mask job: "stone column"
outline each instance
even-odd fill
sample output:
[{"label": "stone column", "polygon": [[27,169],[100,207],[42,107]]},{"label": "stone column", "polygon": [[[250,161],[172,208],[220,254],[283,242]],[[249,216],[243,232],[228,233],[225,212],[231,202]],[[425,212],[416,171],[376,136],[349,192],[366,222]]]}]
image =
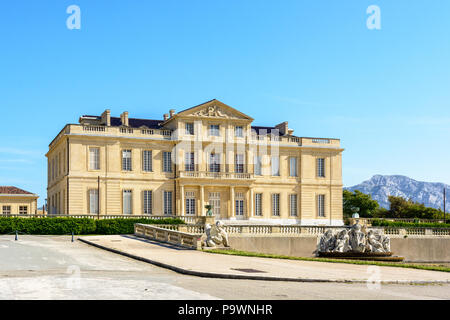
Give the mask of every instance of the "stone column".
[{"label": "stone column", "polygon": [[230,192],[231,208],[231,214],[230,218],[234,219],[235,217],[235,197],[234,186],[231,186],[230,188]]},{"label": "stone column", "polygon": [[254,215],[254,203],[253,199],[254,197],[254,193],[252,188],[249,188],[249,192],[248,207],[248,215],[247,213],[248,218],[253,217]]},{"label": "stone column", "polygon": [[200,186],[200,205],[199,216],[206,216],[206,211],[204,207],[205,207],[204,194],[204,186]]},{"label": "stone column", "polygon": [[185,199],[184,186],[182,185],[180,185],[180,214],[181,216],[185,216],[186,212],[185,211]]}]

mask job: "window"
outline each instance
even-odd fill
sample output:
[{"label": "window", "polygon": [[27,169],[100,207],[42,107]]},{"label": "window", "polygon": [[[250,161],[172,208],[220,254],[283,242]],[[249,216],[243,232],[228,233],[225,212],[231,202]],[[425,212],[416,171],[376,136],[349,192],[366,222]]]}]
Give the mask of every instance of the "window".
[{"label": "window", "polygon": [[262,161],[261,156],[255,156],[254,165],[254,174],[257,175],[262,175]]},{"label": "window", "polygon": [[146,191],[143,191],[143,210],[144,214],[152,214],[152,191],[148,190],[144,190]]},{"label": "window", "polygon": [[56,162],[55,175],[56,179],[59,175],[58,173],[59,167],[58,169],[59,165],[59,155],[56,156]]},{"label": "window", "polygon": [[238,173],[244,173],[244,154],[236,154],[235,157],[235,172]]},{"label": "window", "polygon": [[146,172],[151,172],[152,170],[152,151],[150,150],[144,150],[143,153],[143,171]]},{"label": "window", "polygon": [[128,215],[132,214],[132,190],[123,190],[123,213],[124,215]]},{"label": "window", "polygon": [[195,215],[196,213],[196,204],[195,193],[193,192],[186,192],[186,206],[185,211],[186,209],[186,215]]},{"label": "window", "polygon": [[194,124],[192,123],[186,123],[186,135],[194,135]]},{"label": "window", "polygon": [[192,152],[186,152],[185,155],[185,171],[195,171],[194,153]]},{"label": "window", "polygon": [[163,201],[164,203],[164,215],[172,215],[172,191],[164,191],[163,195],[164,197]]},{"label": "window", "polygon": [[262,193],[256,193],[255,196],[255,216],[262,216]]},{"label": "window", "polygon": [[243,193],[236,193],[235,208],[235,213],[237,217],[243,217],[244,215],[244,197]]},{"label": "window", "polygon": [[5,215],[7,215],[11,214],[11,206],[5,205],[2,208],[2,213]]},{"label": "window", "polygon": [[275,216],[279,216],[280,214],[280,194],[272,194],[272,215]]},{"label": "window", "polygon": [[289,194],[290,210],[290,216],[297,216],[298,209],[297,200],[297,194],[291,194],[290,196]]},{"label": "window", "polygon": [[220,154],[211,153],[210,156],[210,166],[209,164],[210,170],[208,171],[213,172],[220,172]]},{"label": "window", "polygon": [[170,152],[163,152],[163,172],[172,172],[172,158],[171,160],[172,153]]},{"label": "window", "polygon": [[236,126],[235,129],[235,136],[238,137],[243,137],[243,127],[241,126]]},{"label": "window", "polygon": [[272,176],[279,176],[280,174],[279,161],[279,157],[277,156],[272,156],[271,168],[272,170]]},{"label": "window", "polygon": [[123,150],[122,153],[122,170],[125,171],[130,171],[132,170],[131,161],[131,150]]},{"label": "window", "polygon": [[296,177],[297,175],[297,158],[295,157],[290,157],[290,176],[292,177]]},{"label": "window", "polygon": [[325,217],[325,195],[321,194],[322,195],[317,195],[317,208],[318,216],[321,217]]},{"label": "window", "polygon": [[100,150],[99,148],[90,148],[89,151],[89,169],[92,170],[100,170],[100,160],[99,156]]},{"label": "window", "polygon": [[212,192],[210,193],[209,194],[209,204],[212,205],[212,209],[215,217],[218,219],[220,219],[221,215],[221,209],[220,192]]},{"label": "window", "polygon": [[317,177],[325,177],[325,159],[323,158],[317,158]]},{"label": "window", "polygon": [[90,190],[89,191],[89,209],[91,214],[98,214],[99,210],[98,203],[99,200],[98,189],[92,189]]},{"label": "window", "polygon": [[209,135],[212,136],[220,136],[220,129],[219,125],[210,125]]}]

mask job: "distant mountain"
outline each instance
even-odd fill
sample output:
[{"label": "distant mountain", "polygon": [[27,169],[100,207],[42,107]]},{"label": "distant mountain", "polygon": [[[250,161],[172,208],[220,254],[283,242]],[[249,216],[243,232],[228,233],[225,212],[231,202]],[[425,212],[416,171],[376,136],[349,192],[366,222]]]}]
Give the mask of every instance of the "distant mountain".
[{"label": "distant mountain", "polygon": [[400,196],[406,199],[411,199],[416,202],[423,203],[428,207],[431,207],[442,210],[443,206],[443,190],[445,186],[447,189],[447,204],[450,209],[450,186],[443,183],[434,183],[417,181],[408,177],[399,175],[384,176],[382,175],[375,175],[369,180],[365,181],[360,184],[351,187],[343,188],[351,191],[358,190],[364,193],[371,195],[374,200],[377,200],[382,207],[389,209],[388,195]]}]

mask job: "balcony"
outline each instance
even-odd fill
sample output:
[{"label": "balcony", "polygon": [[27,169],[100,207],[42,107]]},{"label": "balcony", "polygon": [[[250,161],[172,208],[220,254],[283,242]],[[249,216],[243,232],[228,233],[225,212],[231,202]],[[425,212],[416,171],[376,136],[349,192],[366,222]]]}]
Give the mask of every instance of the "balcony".
[{"label": "balcony", "polygon": [[219,172],[197,171],[180,171],[179,173],[179,177],[182,178],[193,178],[200,179],[235,180],[252,180],[254,179],[254,175],[250,173],[241,173]]}]

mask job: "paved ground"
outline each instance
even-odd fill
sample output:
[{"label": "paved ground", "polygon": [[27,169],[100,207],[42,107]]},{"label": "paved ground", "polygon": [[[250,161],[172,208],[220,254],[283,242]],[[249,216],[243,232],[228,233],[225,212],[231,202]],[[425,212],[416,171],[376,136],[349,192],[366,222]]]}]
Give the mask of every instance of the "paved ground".
[{"label": "paved ground", "polygon": [[388,267],[379,267],[363,265],[318,262],[306,261],[223,255],[206,253],[201,251],[184,249],[169,245],[132,236],[115,236],[98,236],[81,238],[94,244],[144,258],[189,272],[190,271],[223,276],[276,279],[280,279],[315,281],[346,281],[365,282],[369,279],[380,280],[384,282],[450,282],[450,273],[412,269]]},{"label": "paved ground", "polygon": [[90,246],[80,242],[70,242],[70,237],[20,236],[18,241],[14,241],[14,236],[0,236],[0,299],[450,299],[450,285],[385,285],[369,287],[365,284],[323,283],[304,283],[269,281],[213,279],[183,275]]}]

